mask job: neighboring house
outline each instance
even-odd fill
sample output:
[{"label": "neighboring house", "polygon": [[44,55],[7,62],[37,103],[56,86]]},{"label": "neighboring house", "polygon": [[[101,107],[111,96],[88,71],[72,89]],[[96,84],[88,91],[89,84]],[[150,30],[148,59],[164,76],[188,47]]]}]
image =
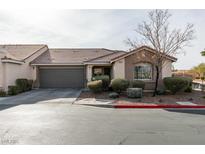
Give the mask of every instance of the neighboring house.
[{"label": "neighboring house", "polygon": [[[131,80],[140,79],[138,80],[143,80],[147,83],[145,89],[149,90],[153,90],[154,85],[155,81],[155,74],[156,72],[152,62],[153,56],[155,55],[155,51],[147,46],[143,46],[137,49],[130,52],[120,51],[116,50],[112,50],[101,48],[78,48],[70,49],[72,48],[64,49],[49,49],[47,45],[0,45],[0,56],[1,60],[0,67],[0,87],[5,90],[8,90],[8,85],[14,85],[17,78],[25,78],[34,80],[34,87],[39,88],[63,88],[67,87],[74,88],[80,88],[85,87],[87,82],[91,80],[93,76],[100,74],[109,75],[111,79],[114,78],[125,78]],[[170,56],[166,56],[166,62],[162,69],[162,72],[160,76],[160,80],[167,76],[171,76],[172,72],[172,62],[176,62],[176,58]]]},{"label": "neighboring house", "polygon": [[199,78],[199,76],[196,72],[189,70],[173,70],[172,72],[172,76],[179,77],[184,77],[193,78],[191,79]]}]

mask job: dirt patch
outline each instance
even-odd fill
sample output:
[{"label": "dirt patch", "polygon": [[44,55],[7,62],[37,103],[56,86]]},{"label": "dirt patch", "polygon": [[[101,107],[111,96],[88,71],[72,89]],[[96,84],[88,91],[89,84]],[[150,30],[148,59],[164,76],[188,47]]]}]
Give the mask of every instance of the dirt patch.
[{"label": "dirt patch", "polygon": [[[168,94],[166,95],[158,95],[154,97],[152,97],[152,93],[145,93],[143,94],[143,98],[135,99],[127,98],[125,94],[119,95],[121,96],[117,99],[114,99],[116,100],[115,103],[146,103],[165,104],[178,104],[175,102],[184,101],[188,101],[197,104],[201,104],[205,105],[205,98],[202,97],[205,96],[205,95],[204,91],[203,93],[199,91],[194,91],[191,93],[186,93],[184,92],[178,93],[175,95]],[[94,94],[96,93],[88,92],[82,92],[78,98],[77,100],[85,99],[86,98],[105,99],[109,100],[113,100],[109,98],[109,93],[111,92],[105,92]]]}]

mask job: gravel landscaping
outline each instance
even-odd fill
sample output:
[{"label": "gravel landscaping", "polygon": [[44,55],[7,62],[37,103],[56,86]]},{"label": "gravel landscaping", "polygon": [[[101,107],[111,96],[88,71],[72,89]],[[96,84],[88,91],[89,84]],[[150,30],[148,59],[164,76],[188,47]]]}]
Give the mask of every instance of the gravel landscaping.
[{"label": "gravel landscaping", "polygon": [[[131,98],[126,98],[128,97],[124,94],[121,94],[119,98],[115,99],[115,103],[146,103],[165,104],[178,104],[175,102],[186,101],[191,102],[197,104],[201,104],[205,105],[205,98],[202,97],[205,96],[205,93],[203,92],[198,91],[194,91],[190,93],[180,92],[174,95],[169,94],[165,95],[157,95],[156,97],[152,97],[152,93],[143,93],[143,96],[144,97],[135,99]],[[110,92],[94,93],[88,91],[86,92],[82,92],[80,95],[77,100],[83,100],[81,99],[91,98],[109,100],[114,100],[108,97]]]}]

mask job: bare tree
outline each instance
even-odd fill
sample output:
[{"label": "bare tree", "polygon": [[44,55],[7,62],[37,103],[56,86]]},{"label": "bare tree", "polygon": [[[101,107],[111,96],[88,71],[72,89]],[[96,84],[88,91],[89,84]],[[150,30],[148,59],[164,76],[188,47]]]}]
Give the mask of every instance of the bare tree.
[{"label": "bare tree", "polygon": [[156,50],[155,59],[154,57],[153,64],[156,69],[156,78],[155,87],[154,91],[153,96],[155,96],[158,88],[159,77],[161,72],[162,66],[165,62],[166,56],[175,56],[175,55],[180,53],[184,47],[189,45],[190,41],[194,39],[194,28],[193,24],[187,24],[184,30],[180,29],[170,29],[170,26],[169,19],[172,15],[167,11],[169,10],[153,10],[148,13],[148,21],[144,21],[140,24],[138,26],[136,30],[135,28],[136,36],[136,40],[133,41],[133,40],[129,38],[127,39],[127,43],[133,48],[131,49],[135,49],[140,46],[145,45],[151,47]]}]

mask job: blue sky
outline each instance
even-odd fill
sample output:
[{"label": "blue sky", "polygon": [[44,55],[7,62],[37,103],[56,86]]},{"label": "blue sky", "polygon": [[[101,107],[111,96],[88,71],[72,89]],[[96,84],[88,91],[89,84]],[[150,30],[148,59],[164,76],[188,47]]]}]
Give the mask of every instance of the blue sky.
[{"label": "blue sky", "polygon": [[[148,10],[38,10],[29,10],[0,10],[0,44],[33,43],[48,44],[49,47],[96,47],[114,49],[127,50],[130,48],[124,42],[127,37],[135,38],[135,32],[133,31],[139,23],[146,19]],[[177,69],[188,69],[202,62],[205,62],[205,58],[200,56],[200,51],[205,48],[205,10],[169,10],[172,15],[170,22],[172,27],[183,28],[188,23],[192,23],[195,25],[196,39],[192,41],[191,46],[184,49],[187,53],[183,54],[177,55],[178,60],[174,67]]]}]

